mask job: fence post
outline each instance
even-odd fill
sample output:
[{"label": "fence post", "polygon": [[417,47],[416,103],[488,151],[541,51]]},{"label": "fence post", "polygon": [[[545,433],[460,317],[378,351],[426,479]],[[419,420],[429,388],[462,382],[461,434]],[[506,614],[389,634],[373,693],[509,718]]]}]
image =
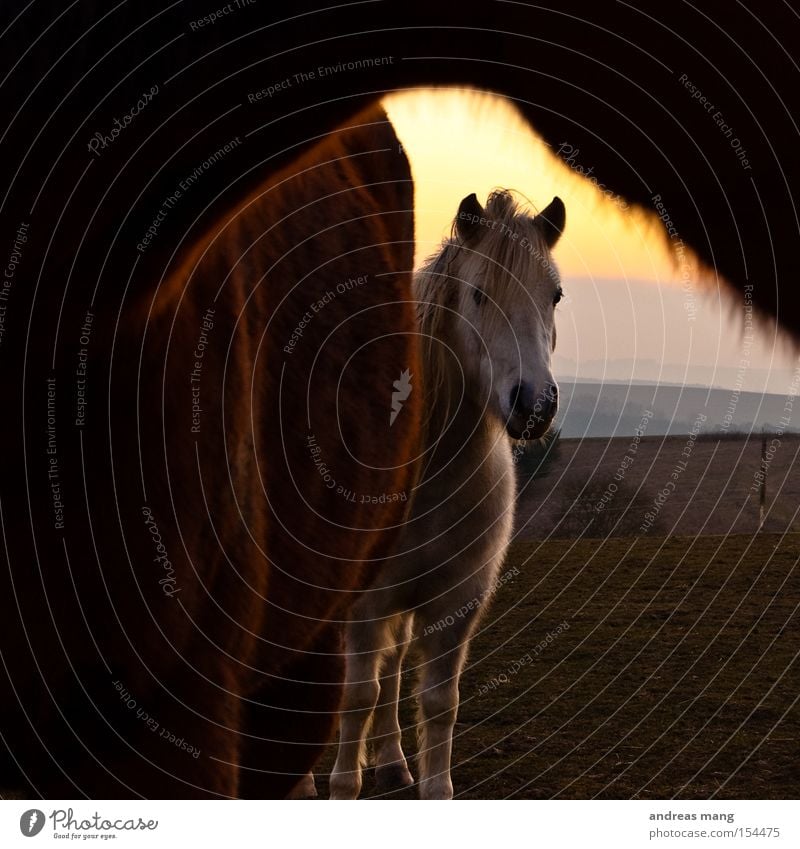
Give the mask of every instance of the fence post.
[{"label": "fence post", "polygon": [[768,468],[766,456],[767,448],[767,439],[765,430],[762,426],[761,464],[761,474],[759,492],[759,521],[758,532],[762,532],[765,519],[765,504],[766,488],[767,470]]}]

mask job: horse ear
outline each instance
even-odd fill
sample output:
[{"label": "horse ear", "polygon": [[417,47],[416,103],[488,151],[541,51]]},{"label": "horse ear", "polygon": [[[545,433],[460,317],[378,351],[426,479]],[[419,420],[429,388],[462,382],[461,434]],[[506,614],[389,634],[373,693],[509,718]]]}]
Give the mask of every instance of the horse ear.
[{"label": "horse ear", "polygon": [[456,219],[456,231],[462,242],[467,242],[479,230],[480,224],[480,220],[485,217],[485,212],[478,200],[476,194],[472,193],[466,197],[461,201]]},{"label": "horse ear", "polygon": [[565,226],[565,207],[562,200],[556,196],[546,208],[535,217],[535,223],[542,233],[549,248],[554,247],[562,233]]}]

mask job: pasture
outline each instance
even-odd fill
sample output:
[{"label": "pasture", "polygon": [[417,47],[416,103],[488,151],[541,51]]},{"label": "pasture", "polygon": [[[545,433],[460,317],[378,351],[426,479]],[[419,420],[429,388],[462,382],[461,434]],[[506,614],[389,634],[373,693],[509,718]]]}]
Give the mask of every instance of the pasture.
[{"label": "pasture", "polygon": [[[797,742],[800,737],[800,618],[799,533],[753,535],[529,541],[514,543],[503,573],[519,571],[501,586],[473,641],[461,682],[461,705],[455,733],[452,774],[456,798],[796,798],[800,792]],[[401,702],[404,748],[415,775],[411,676],[406,674]],[[315,773],[321,798],[328,798],[327,778],[336,750],[330,745]],[[366,770],[363,797],[373,788],[371,770]],[[413,799],[415,787],[396,795]],[[415,666],[410,654],[405,669]]]},{"label": "pasture", "polygon": [[[652,536],[739,535],[757,533],[760,521],[758,480],[761,468],[762,444],[761,434],[702,434],[694,441],[688,436],[645,436],[637,443],[630,437],[606,437],[557,440],[540,470],[534,460],[522,470],[516,517],[519,538],[594,536],[632,536],[644,532]],[[798,508],[800,501],[800,436],[787,432],[778,439],[768,435],[769,462],[765,498],[764,531],[775,533],[800,531]],[[525,475],[536,470],[536,482],[525,481]],[[659,497],[672,480],[676,486]],[[648,512],[653,516],[642,532]]]}]

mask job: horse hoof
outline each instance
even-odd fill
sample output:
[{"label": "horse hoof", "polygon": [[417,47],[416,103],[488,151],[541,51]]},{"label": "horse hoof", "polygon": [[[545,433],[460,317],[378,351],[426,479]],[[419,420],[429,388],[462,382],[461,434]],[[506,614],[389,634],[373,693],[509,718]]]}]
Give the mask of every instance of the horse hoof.
[{"label": "horse hoof", "polygon": [[407,767],[403,764],[397,763],[376,767],[375,771],[376,789],[376,793],[386,793],[403,789],[414,785],[414,779]]},{"label": "horse hoof", "polygon": [[310,799],[317,798],[318,794],[315,783],[313,773],[309,772],[304,776],[291,792],[287,798],[296,800],[301,799]]}]

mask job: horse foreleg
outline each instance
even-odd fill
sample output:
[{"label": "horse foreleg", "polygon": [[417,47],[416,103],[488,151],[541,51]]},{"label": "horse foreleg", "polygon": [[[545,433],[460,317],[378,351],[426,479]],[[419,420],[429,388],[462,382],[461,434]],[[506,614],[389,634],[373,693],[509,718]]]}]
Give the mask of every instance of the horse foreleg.
[{"label": "horse foreleg", "polygon": [[[450,771],[453,731],[456,720],[459,702],[459,681],[466,655],[468,633],[454,633],[438,632],[420,639],[420,647],[424,658],[418,694],[420,712],[418,729],[419,745],[418,759],[419,769],[419,793],[421,799],[452,799],[453,787]],[[458,627],[459,622],[449,630]]]},{"label": "horse foreleg", "polygon": [[239,795],[243,798],[269,799],[290,797],[300,787],[308,790],[309,772],[334,736],[345,674],[344,649],[341,629],[338,625],[324,628],[309,649],[292,655],[280,678],[265,675],[265,683],[249,695],[244,704],[240,741]]},{"label": "horse foreleg", "polygon": [[317,798],[318,795],[313,772],[308,772],[288,795],[287,798],[294,800],[301,800]]},{"label": "horse foreleg", "polygon": [[362,785],[362,770],[366,727],[378,701],[380,690],[378,672],[381,655],[385,651],[390,624],[385,620],[366,621],[348,623],[346,634],[346,681],[340,715],[340,735],[337,757],[330,779],[330,798],[335,799],[357,799]]},{"label": "horse foreleg", "polygon": [[402,750],[401,741],[401,732],[398,715],[402,663],[410,640],[412,621],[412,616],[404,616],[396,635],[396,645],[385,655],[380,681],[380,696],[375,711],[372,737],[375,748],[375,765],[376,787],[379,794],[411,786],[414,782]]}]

